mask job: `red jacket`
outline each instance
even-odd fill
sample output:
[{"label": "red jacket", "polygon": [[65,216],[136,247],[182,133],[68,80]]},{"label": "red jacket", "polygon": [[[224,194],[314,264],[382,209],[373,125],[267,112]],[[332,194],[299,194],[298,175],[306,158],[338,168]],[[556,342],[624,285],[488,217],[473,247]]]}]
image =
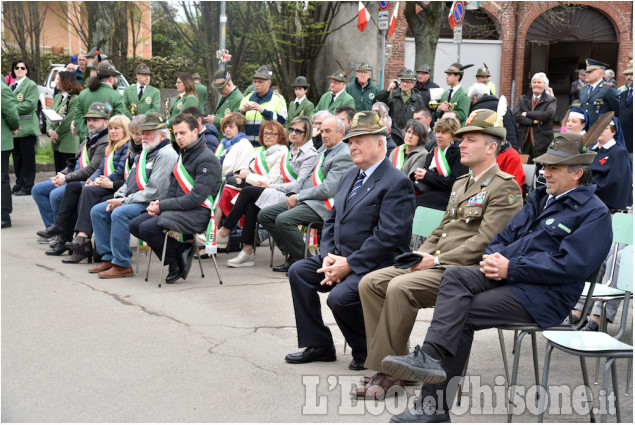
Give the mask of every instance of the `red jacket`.
[{"label": "red jacket", "polygon": [[498,154],[497,159],[497,163],[500,169],[505,172],[514,176],[522,191],[523,185],[525,181],[525,174],[523,170],[521,159],[519,154],[512,146],[505,151]]}]

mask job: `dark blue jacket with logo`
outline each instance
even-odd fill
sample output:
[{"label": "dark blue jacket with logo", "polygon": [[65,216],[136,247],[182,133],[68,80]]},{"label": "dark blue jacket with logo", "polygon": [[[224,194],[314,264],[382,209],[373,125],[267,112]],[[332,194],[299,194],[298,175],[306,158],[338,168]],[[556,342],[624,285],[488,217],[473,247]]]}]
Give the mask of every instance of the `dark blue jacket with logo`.
[{"label": "dark blue jacket with logo", "polygon": [[543,210],[547,196],[545,187],[538,188],[528,196],[526,204],[501,233],[494,237],[484,254],[498,252],[509,260],[506,283],[540,327],[549,327],[561,323],[580,297],[585,279],[597,269],[607,256],[612,242],[611,216],[607,207],[595,194],[595,184],[576,188],[550,204],[548,208]]}]

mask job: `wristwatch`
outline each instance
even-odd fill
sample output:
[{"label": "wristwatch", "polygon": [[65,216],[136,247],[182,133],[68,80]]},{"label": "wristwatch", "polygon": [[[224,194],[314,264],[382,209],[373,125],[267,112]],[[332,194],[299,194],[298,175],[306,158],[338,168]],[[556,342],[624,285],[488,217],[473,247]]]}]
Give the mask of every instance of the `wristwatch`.
[{"label": "wristwatch", "polygon": [[433,265],[436,267],[441,265],[441,263],[438,258],[438,256],[435,256],[433,260]]}]

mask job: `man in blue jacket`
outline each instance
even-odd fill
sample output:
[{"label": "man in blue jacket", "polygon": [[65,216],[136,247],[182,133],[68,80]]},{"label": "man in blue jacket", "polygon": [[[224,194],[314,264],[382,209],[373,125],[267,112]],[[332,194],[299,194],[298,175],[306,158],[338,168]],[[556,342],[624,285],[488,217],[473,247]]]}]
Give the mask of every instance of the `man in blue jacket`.
[{"label": "man in blue jacket", "polygon": [[596,270],[609,252],[612,239],[611,217],[608,209],[595,194],[595,186],[591,184],[590,164],[596,153],[587,151],[580,134],[567,132],[559,135],[550,145],[546,153],[536,158],[536,162],[544,164],[546,185],[532,192],[525,206],[491,242],[485,251],[479,267],[450,267],[443,275],[433,318],[422,348],[417,346],[414,352],[406,356],[386,356],[381,365],[390,374],[399,378],[425,382],[414,408],[392,418],[392,422],[449,422],[449,408],[452,404],[457,382],[453,377],[460,377],[471,348],[474,331],[493,327],[507,323],[535,323],[544,328],[561,323],[581,294],[585,279]]}]

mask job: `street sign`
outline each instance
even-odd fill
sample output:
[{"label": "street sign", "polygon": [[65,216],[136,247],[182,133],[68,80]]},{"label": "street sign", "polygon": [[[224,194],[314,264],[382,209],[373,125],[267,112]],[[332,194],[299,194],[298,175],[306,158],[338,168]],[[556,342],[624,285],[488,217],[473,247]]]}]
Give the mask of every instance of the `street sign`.
[{"label": "street sign", "polygon": [[388,8],[390,1],[378,1],[379,7],[382,10],[384,10]]},{"label": "street sign", "polygon": [[462,41],[462,25],[458,25],[454,27],[454,38],[453,40],[455,44],[460,44]]},{"label": "street sign", "polygon": [[450,13],[448,17],[450,27],[452,30],[456,26],[461,24],[465,16],[465,2],[461,0],[453,1],[452,7],[450,9]]},{"label": "street sign", "polygon": [[378,11],[378,19],[377,23],[379,31],[380,30],[388,30],[389,26],[389,12],[387,11],[382,10]]}]

